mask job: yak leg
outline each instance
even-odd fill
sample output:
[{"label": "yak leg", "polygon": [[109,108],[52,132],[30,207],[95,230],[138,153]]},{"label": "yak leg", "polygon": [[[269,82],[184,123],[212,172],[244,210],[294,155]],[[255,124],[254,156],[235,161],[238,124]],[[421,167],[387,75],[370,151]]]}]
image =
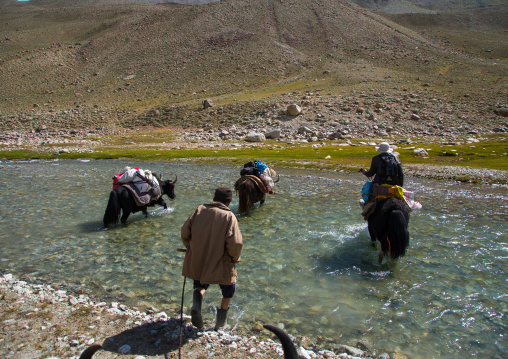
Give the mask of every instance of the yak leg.
[{"label": "yak leg", "polygon": [[162,196],[158,198],[155,202],[157,204],[163,207],[166,211],[168,207],[166,203],[162,197]]},{"label": "yak leg", "polygon": [[127,220],[129,216],[131,213],[131,212],[127,210],[123,210],[122,213],[121,219],[121,223],[126,224],[128,223]]},{"label": "yak leg", "polygon": [[260,201],[260,205],[264,204],[266,198],[266,194],[264,194]]},{"label": "yak leg", "polygon": [[144,213],[145,218],[149,216],[148,215],[147,206],[144,206],[142,210],[143,215]]},{"label": "yak leg", "polygon": [[371,244],[374,245],[375,245],[376,239],[376,237],[372,230],[370,226],[368,226],[368,229],[371,240]]}]

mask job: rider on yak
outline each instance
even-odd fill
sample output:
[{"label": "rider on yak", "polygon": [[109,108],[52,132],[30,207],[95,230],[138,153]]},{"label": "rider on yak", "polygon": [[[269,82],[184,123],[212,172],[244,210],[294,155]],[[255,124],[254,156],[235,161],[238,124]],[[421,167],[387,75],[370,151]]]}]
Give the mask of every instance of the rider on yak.
[{"label": "rider on yak", "polygon": [[404,182],[404,176],[401,164],[397,156],[393,153],[393,149],[386,141],[376,146],[376,150],[379,154],[372,158],[370,169],[367,171],[363,168],[359,171],[368,177],[375,176],[367,192],[362,214],[368,222],[368,229],[372,242],[379,240],[381,243],[381,250],[379,254],[379,261],[381,262],[384,256],[388,254],[393,259],[403,256],[409,243],[409,233],[407,229],[409,220],[410,208],[404,199],[402,186]]}]

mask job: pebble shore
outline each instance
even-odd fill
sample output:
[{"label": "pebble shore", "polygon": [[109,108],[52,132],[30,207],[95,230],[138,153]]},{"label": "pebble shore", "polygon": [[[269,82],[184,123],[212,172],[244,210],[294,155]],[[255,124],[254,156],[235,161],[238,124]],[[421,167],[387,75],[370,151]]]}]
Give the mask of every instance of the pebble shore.
[{"label": "pebble shore", "polygon": [[[116,302],[107,303],[103,301],[93,299],[85,294],[72,293],[65,289],[57,289],[48,284],[34,283],[17,279],[11,274],[3,274],[0,279],[0,357],[22,359],[44,358],[48,359],[67,358],[77,359],[84,349],[93,344],[101,344],[104,348],[93,358],[164,358],[179,357],[179,349],[183,358],[268,358],[283,357],[282,347],[277,338],[267,331],[253,331],[251,336],[236,335],[234,328],[218,331],[205,327],[204,331],[199,331],[190,324],[190,317],[184,315],[184,324],[182,328],[182,346],[180,350],[180,318],[168,316],[165,312],[150,308],[143,312]],[[356,347],[341,345],[327,349],[317,347],[305,338],[295,338],[291,336],[297,348],[300,358],[339,358],[343,359],[366,358],[401,359],[407,357],[400,353],[379,353],[360,342]]]}]

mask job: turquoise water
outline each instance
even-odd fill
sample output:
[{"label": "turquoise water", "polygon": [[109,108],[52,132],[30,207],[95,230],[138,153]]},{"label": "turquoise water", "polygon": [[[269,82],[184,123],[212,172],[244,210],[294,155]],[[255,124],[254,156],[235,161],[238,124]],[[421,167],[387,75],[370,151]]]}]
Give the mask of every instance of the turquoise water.
[{"label": "turquoise water", "polygon": [[[355,344],[360,340],[369,340],[378,351],[402,352],[414,358],[455,358],[462,356],[502,358],[507,350],[508,242],[508,188],[408,178],[407,188],[414,191],[424,208],[412,213],[410,224],[411,243],[406,257],[389,263],[377,264],[377,248],[372,247],[358,204],[364,179],[358,175],[282,170],[277,195],[269,197],[264,205],[238,218],[246,245],[238,268],[239,279],[229,322],[241,333],[246,333],[256,321],[283,326],[290,334],[307,336],[317,343]],[[210,201],[214,189],[221,184],[232,187],[239,174],[239,168],[228,166],[98,160],[0,163],[0,181],[3,191],[0,207],[0,271],[83,288],[104,299],[117,300],[140,307],[153,306],[170,314],[179,312],[183,279],[181,275],[182,254],[175,250],[182,247],[179,235],[180,227],[198,204]],[[152,207],[146,220],[140,212],[131,216],[129,225],[102,230],[102,218],[111,187],[111,177],[127,165],[148,169],[172,178],[177,174],[176,200],[168,202],[169,210]],[[221,301],[218,286],[212,286],[205,296],[205,320],[214,321],[214,305]],[[186,304],[191,305],[191,285],[187,283]],[[231,207],[237,214],[238,204],[236,196]]]}]

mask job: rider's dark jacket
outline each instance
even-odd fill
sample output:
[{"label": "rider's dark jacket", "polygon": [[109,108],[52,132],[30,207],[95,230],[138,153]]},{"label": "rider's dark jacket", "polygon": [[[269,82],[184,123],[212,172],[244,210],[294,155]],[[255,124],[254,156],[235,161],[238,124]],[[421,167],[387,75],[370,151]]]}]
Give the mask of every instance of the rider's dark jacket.
[{"label": "rider's dark jacket", "polygon": [[[381,184],[385,184],[396,185],[403,187],[404,179],[404,175],[401,164],[398,158],[394,155],[390,153],[382,153],[372,158],[370,169],[364,174],[368,177],[373,177],[373,183]],[[387,155],[396,157],[397,163],[397,169],[398,175],[394,181],[383,181],[381,177],[381,173],[383,162],[382,156],[386,156]]]}]

